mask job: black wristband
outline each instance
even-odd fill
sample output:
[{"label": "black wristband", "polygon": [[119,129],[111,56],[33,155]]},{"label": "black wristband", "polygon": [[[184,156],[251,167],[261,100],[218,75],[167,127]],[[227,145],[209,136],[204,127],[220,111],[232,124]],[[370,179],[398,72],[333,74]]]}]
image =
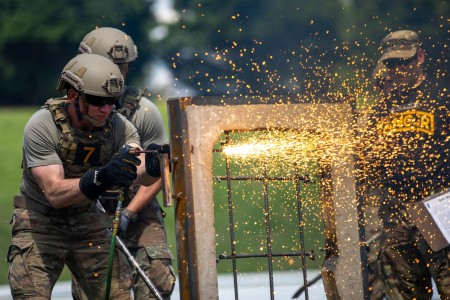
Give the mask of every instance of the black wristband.
[{"label": "black wristband", "polygon": [[108,187],[100,182],[97,177],[98,175],[98,171],[96,170],[90,170],[84,174],[80,179],[79,184],[80,191],[89,199],[93,201],[94,201],[103,193],[108,189]]}]

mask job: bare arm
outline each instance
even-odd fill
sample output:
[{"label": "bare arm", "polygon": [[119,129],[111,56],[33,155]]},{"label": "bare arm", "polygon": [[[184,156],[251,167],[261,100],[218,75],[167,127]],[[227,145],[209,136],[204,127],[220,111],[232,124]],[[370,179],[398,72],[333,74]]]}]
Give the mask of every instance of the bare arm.
[{"label": "bare arm", "polygon": [[75,204],[87,199],[81,192],[79,188],[79,179],[65,179],[63,166],[58,164],[59,165],[52,165],[33,167],[30,171],[52,207],[56,208],[60,208]]},{"label": "bare arm", "polygon": [[[79,203],[87,199],[85,195],[80,190],[79,183],[80,179],[66,179],[64,176],[64,170],[62,165],[58,164],[54,165],[49,165],[33,167],[31,172],[37,183],[52,207],[56,208],[60,208]],[[137,182],[145,185],[149,185],[148,189],[144,195],[156,195],[159,190],[160,190],[161,184],[159,183],[153,186],[153,183],[157,182],[160,178],[155,178],[148,175],[145,170],[145,155],[141,154],[140,158],[142,162],[138,169],[138,178]],[[141,204],[136,209],[147,204],[143,199],[136,202]]]},{"label": "bare arm", "polygon": [[149,204],[152,199],[156,196],[161,189],[161,179],[159,179],[153,184],[149,186],[141,186],[136,194],[128,205],[127,207],[129,210],[137,213],[141,211],[145,206]]}]

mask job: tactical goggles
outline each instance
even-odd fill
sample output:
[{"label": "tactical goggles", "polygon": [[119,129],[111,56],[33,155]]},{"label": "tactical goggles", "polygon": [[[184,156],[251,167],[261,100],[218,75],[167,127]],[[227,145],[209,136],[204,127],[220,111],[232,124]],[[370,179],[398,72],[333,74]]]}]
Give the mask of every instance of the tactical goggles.
[{"label": "tactical goggles", "polygon": [[116,97],[106,97],[96,96],[92,95],[84,94],[85,99],[87,103],[94,106],[99,107],[106,105],[114,105],[116,101]]},{"label": "tactical goggles", "polygon": [[387,59],[383,61],[384,65],[389,69],[394,69],[399,66],[406,66],[410,64],[415,60],[416,56],[415,54],[413,57],[405,59]]}]

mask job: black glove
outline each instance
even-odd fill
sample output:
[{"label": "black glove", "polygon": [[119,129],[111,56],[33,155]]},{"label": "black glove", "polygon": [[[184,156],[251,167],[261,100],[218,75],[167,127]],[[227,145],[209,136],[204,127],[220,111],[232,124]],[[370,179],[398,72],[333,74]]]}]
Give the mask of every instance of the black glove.
[{"label": "black glove", "polygon": [[104,166],[97,170],[92,169],[87,172],[80,178],[79,185],[81,192],[89,199],[94,201],[104,192],[114,186],[127,186],[132,184],[133,180],[135,180],[137,176],[137,167],[140,163],[139,159],[133,155],[127,153],[130,146],[126,145]]},{"label": "black glove", "polygon": [[149,144],[146,150],[156,150],[156,152],[153,152],[145,153],[146,171],[150,176],[155,177],[161,177],[160,162],[158,155],[159,154],[169,154],[170,156],[170,146],[167,144],[161,145],[153,144]]},{"label": "black glove", "polygon": [[118,232],[118,234],[120,238],[124,238],[126,234],[128,226],[132,223],[136,221],[138,216],[137,213],[136,213],[126,209],[121,212],[120,221]]},{"label": "black glove", "polygon": [[128,227],[131,222],[131,219],[123,212],[122,211],[120,218],[120,222],[118,232],[118,236],[123,239],[124,238]]}]

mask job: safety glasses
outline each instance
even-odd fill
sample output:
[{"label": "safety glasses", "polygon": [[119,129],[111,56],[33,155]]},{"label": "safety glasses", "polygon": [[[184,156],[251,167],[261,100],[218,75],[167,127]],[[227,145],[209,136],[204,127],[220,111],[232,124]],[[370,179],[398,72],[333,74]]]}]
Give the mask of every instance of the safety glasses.
[{"label": "safety glasses", "polygon": [[116,100],[116,98],[114,97],[103,97],[84,94],[85,98],[87,103],[94,106],[99,107],[106,105],[111,105],[115,104]]}]

